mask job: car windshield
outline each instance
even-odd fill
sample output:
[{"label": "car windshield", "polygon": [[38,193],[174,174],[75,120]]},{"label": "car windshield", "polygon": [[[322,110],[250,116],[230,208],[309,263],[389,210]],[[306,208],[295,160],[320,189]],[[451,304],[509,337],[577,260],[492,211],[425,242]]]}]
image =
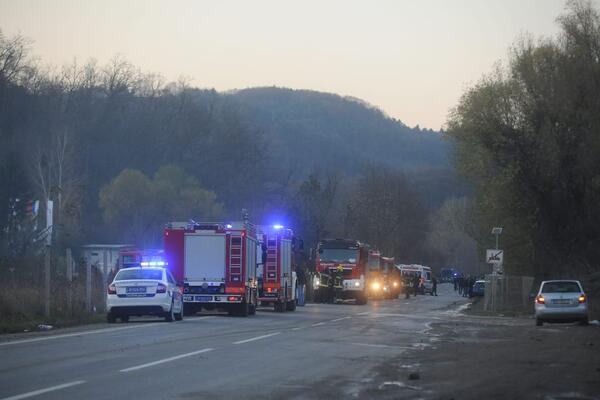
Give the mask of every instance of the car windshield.
[{"label": "car windshield", "polygon": [[350,249],[322,249],[320,256],[321,261],[338,262],[345,262],[356,263],[358,251]]},{"label": "car windshield", "polygon": [[544,284],[542,289],[542,293],[567,293],[580,292],[581,290],[577,282],[548,282]]},{"label": "car windshield", "polygon": [[115,281],[128,280],[143,279],[158,280],[162,280],[162,270],[150,269],[126,269],[119,271],[115,278]]}]

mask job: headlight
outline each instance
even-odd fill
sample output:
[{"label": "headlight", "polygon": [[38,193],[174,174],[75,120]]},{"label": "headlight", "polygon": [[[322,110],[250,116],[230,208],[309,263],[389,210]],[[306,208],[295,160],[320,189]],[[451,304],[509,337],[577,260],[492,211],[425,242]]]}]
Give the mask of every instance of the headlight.
[{"label": "headlight", "polygon": [[355,287],[360,287],[360,282],[358,281],[357,280],[354,284]]},{"label": "headlight", "polygon": [[380,286],[379,282],[374,282],[372,285],[372,289],[376,290],[380,290]]},{"label": "headlight", "polygon": [[398,286],[398,282],[394,282],[393,284],[395,288],[396,287]]}]

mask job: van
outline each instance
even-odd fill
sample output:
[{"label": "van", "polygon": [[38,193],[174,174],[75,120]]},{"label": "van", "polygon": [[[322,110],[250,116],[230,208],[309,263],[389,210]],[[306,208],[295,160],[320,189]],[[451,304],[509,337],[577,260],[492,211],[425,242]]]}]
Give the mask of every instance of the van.
[{"label": "van", "polygon": [[430,267],[416,264],[400,264],[396,265],[402,276],[404,278],[408,276],[412,279],[416,276],[424,278],[424,282],[422,287],[420,288],[421,294],[433,294],[433,288],[431,268]]}]

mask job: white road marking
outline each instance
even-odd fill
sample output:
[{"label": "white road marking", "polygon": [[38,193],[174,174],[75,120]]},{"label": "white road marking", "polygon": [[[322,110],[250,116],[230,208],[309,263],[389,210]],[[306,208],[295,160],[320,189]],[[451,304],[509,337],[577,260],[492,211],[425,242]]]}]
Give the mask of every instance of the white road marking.
[{"label": "white road marking", "polygon": [[276,332],[274,333],[268,334],[260,336],[247,339],[234,342],[232,343],[236,345],[238,344],[241,344],[250,342],[277,335],[281,334],[279,333],[281,332]]},{"label": "white road marking", "polygon": [[200,350],[175,356],[136,366],[120,370],[119,372],[129,372],[157,365],[196,355],[199,354],[209,352],[213,350],[212,348],[206,348],[201,350]]},{"label": "white road marking", "polygon": [[47,388],[33,391],[5,398],[0,400],[18,400],[27,398],[54,391],[78,385],[85,383],[83,380],[79,380]]},{"label": "white road marking", "polygon": [[355,314],[357,315],[366,315],[371,313],[369,312],[362,312],[360,313]]},{"label": "white road marking", "polygon": [[351,318],[350,316],[345,316],[347,317],[344,317],[332,320],[329,322],[336,322],[348,319],[352,319]]},{"label": "white road marking", "polygon": [[320,322],[310,325],[314,327],[315,326],[325,325],[324,324],[326,323],[324,322]]},{"label": "white road marking", "polygon": [[398,346],[379,344],[378,344],[358,343],[349,343],[352,345],[369,347],[386,348],[405,349],[412,349],[412,347],[402,346]]},{"label": "white road marking", "polygon": [[36,342],[57,339],[80,336],[93,334],[108,333],[124,330],[131,329],[140,328],[158,325],[163,323],[152,323],[148,324],[132,325],[129,326],[113,328],[98,329],[94,330],[78,332],[66,334],[61,334],[57,335],[40,337],[36,338],[4,342],[0,343],[0,346],[4,346]]},{"label": "white road marking", "polygon": [[290,329],[293,331],[296,331],[302,329],[301,327],[295,327]]}]

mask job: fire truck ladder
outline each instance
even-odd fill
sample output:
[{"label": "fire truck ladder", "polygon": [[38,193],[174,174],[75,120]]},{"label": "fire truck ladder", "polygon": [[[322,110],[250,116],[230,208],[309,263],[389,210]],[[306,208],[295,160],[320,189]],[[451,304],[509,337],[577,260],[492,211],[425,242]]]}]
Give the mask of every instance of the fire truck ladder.
[{"label": "fire truck ladder", "polygon": [[266,283],[277,283],[277,239],[267,239],[267,258],[265,267]]},{"label": "fire truck ladder", "polygon": [[239,236],[230,236],[230,268],[229,273],[231,282],[242,282],[242,238]]}]

